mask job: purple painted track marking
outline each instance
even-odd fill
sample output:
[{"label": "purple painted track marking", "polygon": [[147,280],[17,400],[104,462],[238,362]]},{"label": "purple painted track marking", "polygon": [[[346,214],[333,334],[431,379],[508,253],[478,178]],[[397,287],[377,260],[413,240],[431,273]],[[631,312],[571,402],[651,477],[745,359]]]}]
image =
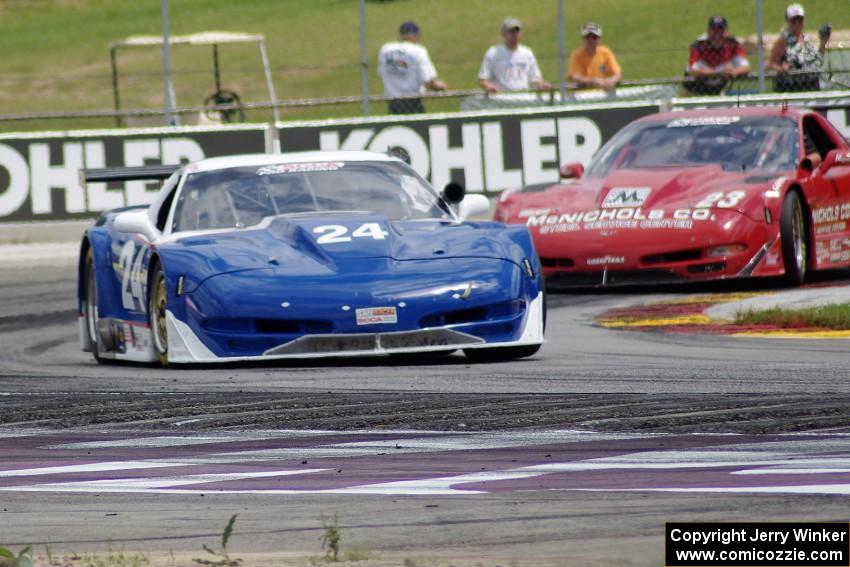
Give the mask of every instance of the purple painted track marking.
[{"label": "purple painted track marking", "polygon": [[440,495],[537,490],[631,490],[813,492],[850,495],[850,434],[744,436],[730,435],[633,435],[564,431],[457,434],[428,432],[273,432],[215,435],[142,434],[137,432],[93,434],[46,432],[16,437],[6,430],[0,440],[0,491],[202,493],[251,492],[277,494],[329,492],[406,495]]}]

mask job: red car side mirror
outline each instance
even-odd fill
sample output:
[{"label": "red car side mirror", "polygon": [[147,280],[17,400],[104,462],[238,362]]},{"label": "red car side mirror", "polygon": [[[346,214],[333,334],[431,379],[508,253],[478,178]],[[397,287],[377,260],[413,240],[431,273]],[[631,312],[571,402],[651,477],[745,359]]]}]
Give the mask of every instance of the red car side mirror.
[{"label": "red car side mirror", "polygon": [[797,172],[799,177],[806,177],[812,174],[813,171],[821,164],[822,160],[819,154],[815,153],[810,153],[799,161]]},{"label": "red car side mirror", "polygon": [[579,178],[583,175],[584,167],[581,163],[576,162],[572,163],[565,164],[560,167],[560,176],[562,179]]}]

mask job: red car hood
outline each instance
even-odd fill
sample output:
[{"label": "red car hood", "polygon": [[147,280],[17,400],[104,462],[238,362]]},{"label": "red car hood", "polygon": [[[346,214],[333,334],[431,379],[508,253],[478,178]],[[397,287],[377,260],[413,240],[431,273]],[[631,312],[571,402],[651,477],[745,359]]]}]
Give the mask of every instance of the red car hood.
[{"label": "red car hood", "polygon": [[497,220],[525,224],[530,230],[547,278],[556,273],[597,272],[605,268],[622,271],[651,269],[673,271],[680,275],[695,278],[721,277],[739,274],[766,243],[772,241],[776,226],[765,222],[766,201],[781,175],[777,173],[724,171],[718,164],[692,167],[619,170],[602,179],[586,178],[538,192],[525,192],[506,195],[496,212]]},{"label": "red car hood", "polygon": [[508,214],[512,222],[522,222],[518,217],[527,217],[532,215],[520,213],[529,208],[548,209],[552,212],[563,213],[590,211],[601,209],[640,207],[644,212],[656,209],[670,210],[695,208],[713,194],[720,193],[725,197],[732,191],[742,191],[744,195],[732,199],[733,205],[726,208],[748,213],[747,203],[754,197],[760,197],[768,186],[778,175],[761,175],[748,172],[729,172],[716,165],[698,167],[619,170],[602,179],[587,178],[569,184],[557,186],[543,192],[514,194],[510,200],[516,204]]}]

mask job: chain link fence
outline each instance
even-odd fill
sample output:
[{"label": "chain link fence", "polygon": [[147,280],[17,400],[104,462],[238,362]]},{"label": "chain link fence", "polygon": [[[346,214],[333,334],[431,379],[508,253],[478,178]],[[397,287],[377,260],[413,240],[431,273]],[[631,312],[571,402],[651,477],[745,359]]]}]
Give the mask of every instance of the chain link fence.
[{"label": "chain link fence", "polygon": [[[759,78],[752,76],[729,78],[720,77],[704,80],[688,77],[641,81],[625,81],[613,90],[569,88],[563,98],[557,90],[491,93],[478,89],[423,94],[418,96],[391,98],[380,95],[370,95],[368,99],[374,114],[405,115],[428,113],[451,113],[481,110],[511,110],[572,105],[644,101],[664,102],[677,97],[728,97],[732,105],[736,96],[759,94]],[[283,121],[355,117],[361,115],[363,100],[360,96],[289,100],[232,104],[181,106],[172,110],[181,125],[211,125],[253,122],[271,122],[272,107],[278,107]],[[115,127],[117,117],[123,126],[140,127],[162,126],[164,111],[160,108],[118,110],[0,114],[0,131],[21,131],[31,129],[62,130],[80,128],[106,129]],[[816,92],[830,90],[850,91],[850,64],[814,73],[794,71],[782,74],[766,74],[767,92]]]}]

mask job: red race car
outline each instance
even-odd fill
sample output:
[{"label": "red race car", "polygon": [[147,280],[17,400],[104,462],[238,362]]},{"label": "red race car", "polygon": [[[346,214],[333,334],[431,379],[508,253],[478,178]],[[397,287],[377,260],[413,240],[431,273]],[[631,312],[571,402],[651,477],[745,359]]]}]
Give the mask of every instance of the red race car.
[{"label": "red race car", "polygon": [[822,115],[801,108],[741,108],[662,113],[644,117],[621,130],[595,155],[585,171],[581,164],[563,165],[561,184],[504,192],[494,216],[500,222],[525,224],[531,231],[549,287],[560,287],[673,282],[758,276],[781,276],[790,285],[799,285],[809,271],[850,265],[850,144]]}]

